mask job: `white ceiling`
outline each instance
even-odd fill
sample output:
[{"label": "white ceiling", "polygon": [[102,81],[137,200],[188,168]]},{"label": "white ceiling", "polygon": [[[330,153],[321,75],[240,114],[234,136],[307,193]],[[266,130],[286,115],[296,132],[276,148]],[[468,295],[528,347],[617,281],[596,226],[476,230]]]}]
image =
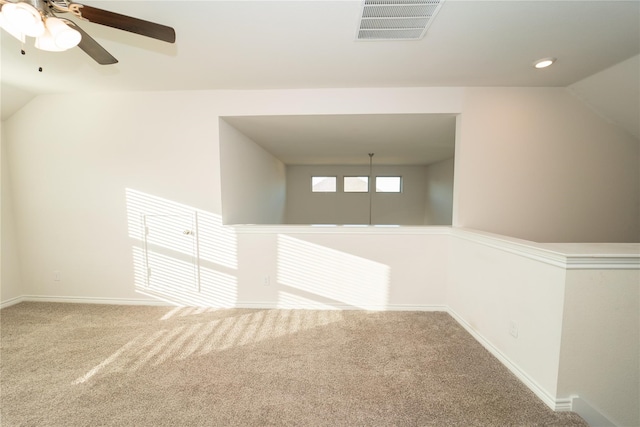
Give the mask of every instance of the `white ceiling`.
[{"label": "white ceiling", "polygon": [[573,84],[568,87],[570,91],[608,121],[617,125],[640,141],[640,55],[631,58]]},{"label": "white ceiling", "polygon": [[[188,90],[223,89],[457,86],[566,86],[640,53],[640,1],[468,1],[446,0],[423,40],[374,42],[355,40],[361,0],[271,1],[171,1],[153,0],[113,1],[85,1],[88,5],[172,26],[176,29],[177,43],[173,45],[88,22],[81,22],[81,26],[119,60],[119,64],[102,66],[96,64],[78,48],[56,53],[40,51],[32,47],[33,38],[28,41],[25,56],[20,55],[20,43],[2,31],[2,82],[34,93],[97,90]],[[542,71],[531,68],[532,61],[547,56],[560,58],[552,68]]]},{"label": "white ceiling", "polygon": [[[22,56],[20,43],[2,31],[1,61],[2,119],[7,118],[37,94],[89,91],[182,90],[383,87],[476,86],[568,86],[640,54],[640,1],[523,1],[446,0],[423,39],[418,41],[355,41],[361,5],[361,0],[217,1],[112,0],[83,2],[89,5],[175,27],[177,44],[170,44],[87,22],[75,21],[121,62],[101,67],[78,48],[59,53],[43,52],[34,48],[30,38]],[[315,133],[329,153],[339,146],[326,142],[340,140],[330,133],[341,132],[340,127],[374,128],[376,123],[359,124],[361,119],[349,125],[335,118],[322,128],[327,134]],[[272,118],[269,124],[252,118],[234,124],[250,134],[260,127],[282,125]],[[440,123],[429,123],[435,129],[430,133],[422,129],[414,136],[389,121],[388,129],[404,133],[408,141],[424,138],[425,134],[438,135]],[[535,70],[531,65],[534,60],[550,56],[558,57],[558,62],[546,70]],[[364,152],[376,151],[376,160],[382,159],[383,147],[368,144]],[[282,149],[272,139],[269,149],[279,153]],[[278,155],[290,163],[299,154]],[[291,122],[290,126],[303,126],[302,122]],[[624,91],[625,82],[617,82]],[[399,120],[417,119],[395,117]]]},{"label": "white ceiling", "polygon": [[368,153],[374,153],[375,164],[414,165],[425,165],[454,157],[455,140],[455,116],[440,114],[397,114],[395,115],[331,115],[309,116],[263,116],[223,117],[225,121],[258,144],[274,156],[286,164],[295,165],[338,165],[343,164],[356,165],[369,163]]}]

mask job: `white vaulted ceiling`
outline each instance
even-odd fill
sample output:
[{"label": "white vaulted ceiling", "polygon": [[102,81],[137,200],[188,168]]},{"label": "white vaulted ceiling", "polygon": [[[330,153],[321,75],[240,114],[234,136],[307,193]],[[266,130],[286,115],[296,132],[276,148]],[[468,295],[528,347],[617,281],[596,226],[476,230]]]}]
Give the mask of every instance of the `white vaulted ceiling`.
[{"label": "white vaulted ceiling", "polygon": [[[373,87],[474,86],[569,86],[640,53],[640,1],[470,1],[446,0],[431,24],[424,38],[416,41],[357,41],[356,37],[362,2],[358,0],[216,1],[111,0],[83,2],[89,5],[175,27],[177,44],[169,44],[80,20],[80,26],[121,62],[101,67],[78,48],[59,53],[43,52],[32,47],[33,39],[28,39],[25,56],[20,54],[20,43],[2,31],[1,72],[3,119],[7,117],[32,97],[44,93],[95,91],[256,89]],[[531,65],[534,60],[549,56],[558,57],[557,63],[545,70],[535,70]]]},{"label": "white vaulted ceiling", "polygon": [[[91,23],[81,23],[82,27],[119,60],[118,65],[98,66],[78,48],[62,53],[42,52],[27,45],[27,56],[20,55],[20,43],[2,32],[2,82],[39,93],[90,90],[169,90],[360,87],[469,86],[566,86],[640,53],[639,24],[640,2],[633,1],[445,1],[425,37],[418,41],[355,41],[361,1],[151,1],[117,1],[84,2],[90,5],[172,26],[176,29],[177,43],[173,45]],[[541,72],[531,67],[532,61],[547,56],[560,58],[553,68]]]}]

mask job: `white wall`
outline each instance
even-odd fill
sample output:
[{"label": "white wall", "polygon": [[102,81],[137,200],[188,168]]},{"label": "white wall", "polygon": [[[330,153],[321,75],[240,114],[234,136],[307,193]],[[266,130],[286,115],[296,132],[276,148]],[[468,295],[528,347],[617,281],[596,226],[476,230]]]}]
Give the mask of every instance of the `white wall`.
[{"label": "white wall", "polygon": [[[638,234],[638,162],[636,142],[616,130],[561,89],[475,88],[407,88],[399,89],[338,89],[318,90],[185,92],[39,96],[3,123],[8,151],[17,239],[22,267],[23,294],[125,298],[139,298],[134,289],[135,275],[132,250],[141,238],[129,234],[127,188],[188,207],[220,220],[221,208],[218,116],[236,115],[461,113],[457,138],[455,211],[458,224],[534,240],[583,240],[625,241]],[[73,130],[48,112],[64,111],[75,120]],[[61,271],[61,281],[53,282],[53,271]]]},{"label": "white wall", "polygon": [[[131,234],[128,213],[139,209],[127,196],[129,189],[151,194],[169,202],[177,202],[208,212],[220,214],[219,172],[217,119],[213,126],[206,96],[182,93],[163,94],[147,93],[143,94],[104,94],[88,96],[39,96],[3,124],[9,146],[15,217],[19,219],[16,230],[21,252],[23,295],[134,299],[141,297],[135,292],[134,247],[140,243],[140,236]],[[50,115],[46,111],[65,111],[73,120],[73,126]],[[53,281],[53,271],[61,271],[61,281]],[[35,122],[32,117],[43,117]]]},{"label": "white wall", "polygon": [[[381,229],[330,227],[313,228],[277,227],[272,229],[240,230],[238,235],[239,263],[237,277],[239,285],[238,300],[241,305],[270,306],[285,308],[348,309],[445,310],[445,274],[446,254],[442,250],[448,246],[446,234],[438,229],[426,230],[406,230],[402,233]],[[269,277],[269,283],[265,286],[265,277]]]},{"label": "white wall", "polygon": [[[501,248],[492,240],[486,242],[474,235],[461,232],[455,233],[450,244],[450,253],[447,292],[447,301],[451,310],[473,330],[487,341],[489,345],[507,358],[517,370],[524,374],[524,380],[539,391],[538,395],[544,398],[547,404],[554,404],[557,395],[558,369],[561,345],[562,322],[564,295],[565,270]],[[517,338],[510,334],[512,322],[518,327]],[[517,239],[505,239],[518,243]]]},{"label": "white wall", "polygon": [[427,181],[426,178],[426,167],[422,166],[408,166],[400,167],[386,166],[382,165],[378,166],[374,165],[373,170],[374,176],[391,176],[398,175],[402,176],[402,193],[373,193],[372,204],[372,224],[426,225],[433,225],[424,223],[424,213]]},{"label": "white wall", "polygon": [[[232,301],[260,301],[263,288],[245,281],[248,272],[270,255],[263,251],[252,252],[254,235],[236,238],[221,227],[221,171],[218,117],[227,115],[417,113],[460,112],[461,89],[434,88],[427,89],[245,91],[143,93],[39,96],[3,123],[9,148],[15,215],[18,219],[16,234],[21,251],[23,295],[121,299],[125,300],[152,299],[139,293],[140,253],[142,246],[139,223],[143,213],[169,211],[194,212],[207,220],[207,252],[201,261],[207,269],[207,283],[231,288]],[[408,279],[424,277],[419,263],[423,255],[417,252],[392,273]],[[73,130],[49,111],[63,111],[74,120]],[[170,261],[176,263],[182,259],[176,248],[165,248],[176,256]],[[53,271],[61,271],[61,281],[53,281]],[[412,291],[404,298],[398,295],[396,301],[409,301]],[[384,252],[382,244],[372,246]],[[231,301],[226,294],[222,300]],[[33,117],[39,118],[34,126]]]},{"label": "white wall", "polygon": [[453,209],[454,175],[454,159],[450,158],[427,166],[426,171],[426,179],[427,187],[424,222],[425,225],[452,225]]},{"label": "white wall", "polygon": [[[287,167],[287,205],[286,216],[288,224],[369,224],[369,197],[371,196],[372,224],[423,225],[426,188],[425,166],[389,166],[381,165],[373,167],[373,176],[401,176],[403,181],[402,193],[343,193],[342,177],[347,176],[369,176],[369,166],[312,166],[291,165]],[[337,193],[311,193],[311,176],[337,176]]]},{"label": "white wall", "polygon": [[640,424],[640,270],[572,270],[567,272],[558,393],[564,396],[577,395],[609,420],[620,426],[635,426]]},{"label": "white wall", "polygon": [[15,223],[13,211],[12,190],[9,173],[6,149],[6,138],[2,138],[0,153],[0,174],[1,180],[0,221],[1,225],[0,234],[1,238],[0,259],[0,305],[9,302],[22,295],[22,288],[18,250],[18,244],[15,233]]},{"label": "white wall", "polygon": [[464,107],[457,132],[456,177],[457,225],[540,242],[639,242],[640,235],[640,143],[625,132],[606,122],[562,88],[470,88],[465,91]]},{"label": "white wall", "polygon": [[638,425],[640,392],[640,244],[541,244],[488,233],[453,228],[450,249],[447,294],[447,302],[453,315],[490,351],[501,360],[551,408],[569,410],[577,402],[575,409],[593,425]]},{"label": "white wall", "polygon": [[284,216],[286,192],[285,167],[283,163],[236,129],[221,119],[219,124],[220,138],[222,214],[224,224],[283,224]]},{"label": "white wall", "polygon": [[[129,298],[135,298],[132,247],[140,238],[129,236],[126,191],[132,189],[220,217],[221,207],[218,117],[238,115],[386,114],[431,113],[460,114],[457,137],[455,214],[459,225],[540,241],[636,241],[638,233],[639,181],[637,142],[608,124],[562,89],[476,88],[404,88],[400,89],[351,89],[185,92],[39,96],[3,123],[8,149],[17,241],[23,266],[21,274],[24,294]],[[74,119],[73,132],[65,122],[52,116],[49,111],[64,111]],[[61,271],[62,281],[52,281],[53,271]]]}]

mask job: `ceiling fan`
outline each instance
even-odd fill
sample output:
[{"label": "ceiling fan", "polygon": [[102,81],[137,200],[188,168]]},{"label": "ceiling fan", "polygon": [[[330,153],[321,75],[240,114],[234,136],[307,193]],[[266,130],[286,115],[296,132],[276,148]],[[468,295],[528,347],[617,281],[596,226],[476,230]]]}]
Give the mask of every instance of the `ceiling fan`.
[{"label": "ceiling fan", "polygon": [[20,0],[16,1],[0,0],[0,27],[19,40],[25,43],[25,36],[35,37],[35,47],[43,50],[54,51],[62,51],[77,46],[97,62],[102,65],[114,64],[118,62],[111,54],[79,27],[77,23],[71,20],[57,17],[57,13],[70,13],[83,20],[138,34],[169,43],[175,43],[175,30],[167,26],[112,12],[86,5],[66,0]]}]

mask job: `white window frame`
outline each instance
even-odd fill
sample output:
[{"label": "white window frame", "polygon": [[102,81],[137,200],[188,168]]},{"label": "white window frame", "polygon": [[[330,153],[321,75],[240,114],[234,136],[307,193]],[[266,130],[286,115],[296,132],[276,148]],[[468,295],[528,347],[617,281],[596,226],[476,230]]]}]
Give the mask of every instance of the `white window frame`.
[{"label": "white window frame", "polygon": [[[342,189],[343,193],[369,193],[370,191],[370,183],[371,181],[369,176],[367,175],[346,175],[348,176],[343,176],[343,187]],[[366,178],[367,182],[367,187],[365,191],[361,191],[347,190],[346,191],[345,180],[349,178]]]},{"label": "white window frame", "polygon": [[[377,193],[390,194],[399,194],[403,192],[403,177],[398,175],[393,175],[389,176],[376,176],[375,179],[375,192]],[[399,187],[398,191],[382,191],[378,190],[377,181],[380,178],[398,178],[399,180]]]},{"label": "white window frame", "polygon": [[[337,176],[331,175],[315,175],[311,176],[311,192],[315,194],[337,193],[338,190],[337,185],[338,183]],[[329,191],[315,191],[314,188],[314,178],[322,178],[324,179],[329,178],[333,178],[334,182],[334,189]]]}]

